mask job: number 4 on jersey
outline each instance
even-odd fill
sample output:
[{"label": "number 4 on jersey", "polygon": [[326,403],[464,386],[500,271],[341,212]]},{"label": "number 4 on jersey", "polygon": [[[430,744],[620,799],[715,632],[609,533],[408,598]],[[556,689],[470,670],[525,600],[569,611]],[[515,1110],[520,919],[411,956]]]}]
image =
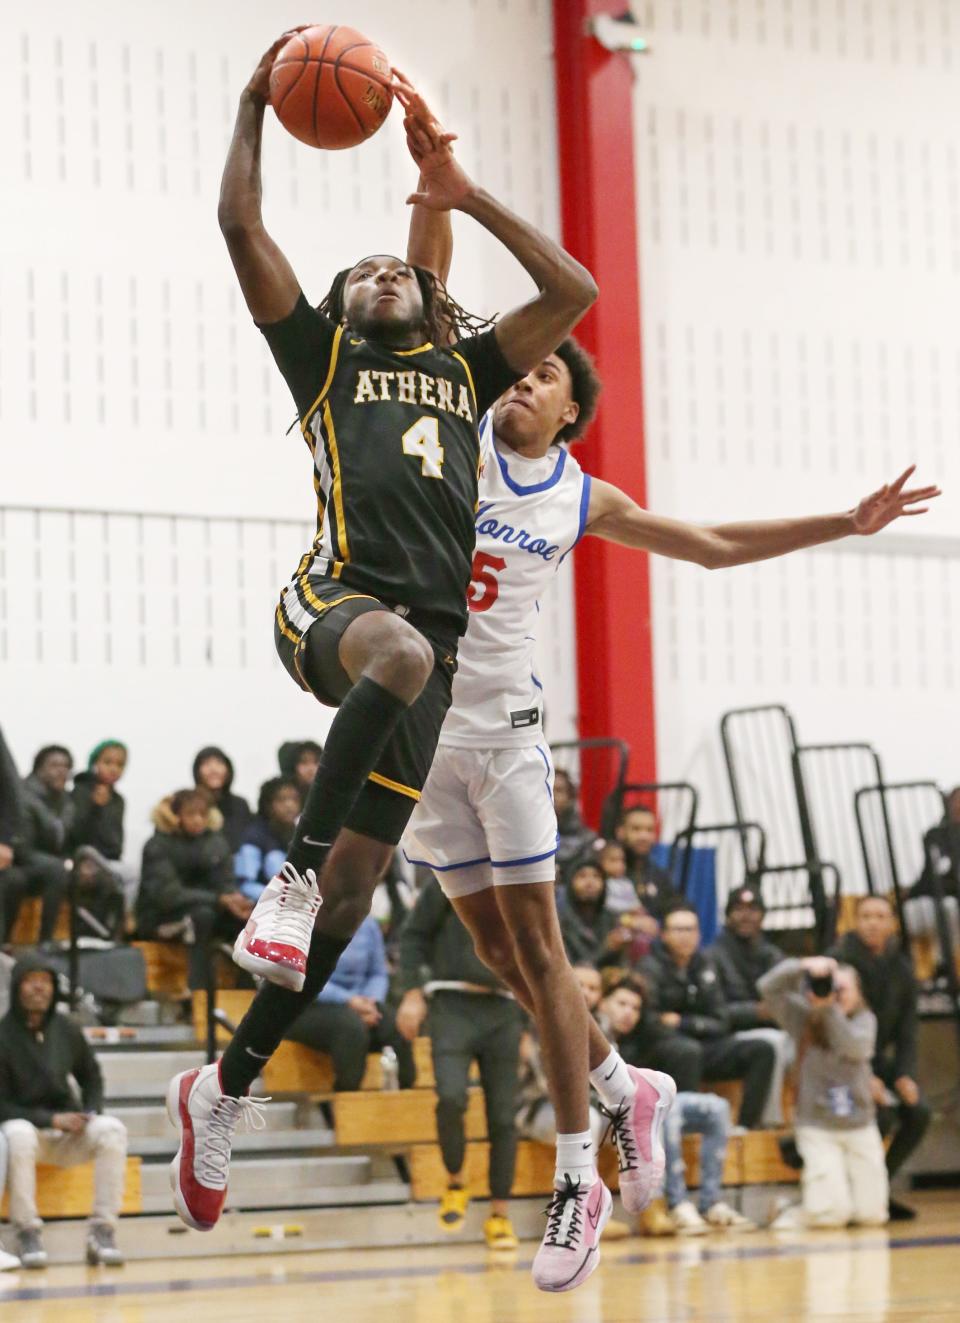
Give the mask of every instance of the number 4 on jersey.
[{"label": "number 4 on jersey", "polygon": [[476,552],[474,558],[471,571],[471,581],[468,593],[468,607],[471,612],[482,612],[491,608],[498,598],[500,585],[498,576],[506,567],[506,558],[493,556],[483,552]]},{"label": "number 4 on jersey", "polygon": [[427,478],[443,479],[442,469],[444,457],[444,449],[439,440],[439,420],[432,417],[423,417],[402,434],[403,453],[421,459],[421,476]]}]

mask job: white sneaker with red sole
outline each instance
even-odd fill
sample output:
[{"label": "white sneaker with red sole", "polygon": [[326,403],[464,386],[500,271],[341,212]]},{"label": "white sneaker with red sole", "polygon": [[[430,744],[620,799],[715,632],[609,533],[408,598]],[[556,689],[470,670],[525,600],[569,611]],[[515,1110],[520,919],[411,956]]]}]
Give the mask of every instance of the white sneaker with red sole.
[{"label": "white sneaker with red sole", "polygon": [[263,1105],[269,1099],[235,1098],[222,1093],[218,1062],[178,1074],[171,1080],[167,1094],[167,1114],[180,1135],[179,1147],[170,1167],[170,1179],[176,1213],[189,1228],[201,1231],[213,1229],[220,1217],[226,1199],[232,1139],[239,1123],[250,1129],[264,1129]]},{"label": "white sneaker with red sole", "polygon": [[273,983],[297,992],[302,991],[314,924],[321,900],[315,872],[308,869],[303,876],[287,861],[265,888],[243,930],[238,936],[234,946],[233,959],[240,967]]},{"label": "white sneaker with red sole", "polygon": [[561,1292],[575,1289],[594,1272],[600,1261],[599,1240],[612,1213],[613,1201],[610,1192],[599,1177],[589,1186],[572,1182],[567,1175],[564,1188],[555,1190],[547,1209],[547,1229],[531,1268],[536,1286],[543,1291]]},{"label": "white sneaker with red sole", "polygon": [[609,1120],[609,1131],[618,1151],[620,1175],[619,1188],[624,1209],[631,1214],[638,1214],[644,1211],[661,1190],[665,1171],[665,1155],[662,1140],[663,1124],[676,1096],[676,1084],[669,1075],[655,1070],[626,1066],[637,1089],[632,1100],[625,1101],[614,1111],[604,1108],[600,1109]]}]

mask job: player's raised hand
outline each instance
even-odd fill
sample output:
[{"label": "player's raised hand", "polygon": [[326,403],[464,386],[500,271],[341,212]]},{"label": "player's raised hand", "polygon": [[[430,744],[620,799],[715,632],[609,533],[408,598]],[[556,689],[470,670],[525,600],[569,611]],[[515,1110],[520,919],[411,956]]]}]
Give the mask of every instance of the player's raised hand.
[{"label": "player's raised hand", "polygon": [[246,91],[260,97],[265,101],[269,101],[270,97],[269,79],[275,58],[282,47],[298,32],[305,30],[311,24],[302,24],[285,31],[271,45],[261,58],[246,87]]},{"label": "player's raised hand", "polygon": [[458,135],[446,132],[423,98],[401,72],[394,69],[394,93],[405,109],[404,126],[411,155],[420,172],[419,190],[408,197],[408,204],[419,204],[433,210],[450,210],[456,208],[474,192],[475,186],[454,157],[452,146]]},{"label": "player's raised hand", "polygon": [[863,535],[873,535],[901,516],[914,516],[926,513],[929,507],[926,503],[941,495],[940,489],[935,485],[907,489],[905,485],[917,466],[912,464],[891,484],[887,484],[860,501],[853,513],[854,526],[857,533]]}]

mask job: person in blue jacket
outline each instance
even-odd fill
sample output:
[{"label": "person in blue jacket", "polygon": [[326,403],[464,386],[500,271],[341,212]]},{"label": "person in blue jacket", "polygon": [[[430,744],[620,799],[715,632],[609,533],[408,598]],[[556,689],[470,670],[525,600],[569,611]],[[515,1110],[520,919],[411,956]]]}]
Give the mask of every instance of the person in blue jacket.
[{"label": "person in blue jacket", "polygon": [[234,857],[234,870],[240,892],[256,904],[265,887],[278,872],[285,861],[297,820],[302,810],[303,800],[299,784],[291,777],[279,776],[268,780],[261,786],[257,812],[243,832],[240,845]]},{"label": "person in blue jacket", "polygon": [[358,1090],[363,1078],[368,1053],[390,1047],[396,1053],[399,1088],[413,1087],[416,1074],[412,1046],[397,1030],[394,1012],[386,1003],[389,980],[383,936],[376,920],[368,915],[341,956],[330,979],[314,1003],[305,1009],[287,1031],[286,1038],[330,1055],[333,1060],[336,1091]]}]

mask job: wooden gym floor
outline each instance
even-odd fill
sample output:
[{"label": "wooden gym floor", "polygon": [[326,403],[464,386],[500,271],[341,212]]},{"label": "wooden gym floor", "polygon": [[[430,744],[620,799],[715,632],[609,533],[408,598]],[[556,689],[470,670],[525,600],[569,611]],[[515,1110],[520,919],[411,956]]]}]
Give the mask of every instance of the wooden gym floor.
[{"label": "wooden gym floor", "polygon": [[953,1192],[914,1196],[922,1216],[887,1232],[756,1234],[686,1240],[629,1239],[604,1248],[602,1266],[580,1290],[552,1298],[536,1291],[528,1276],[534,1246],[525,1242],[516,1254],[494,1256],[475,1246],[282,1255],[274,1259],[153,1260],[110,1271],[67,1267],[0,1275],[0,1315],[5,1323],[167,1323],[171,1319],[260,1323],[265,1319],[296,1323],[333,1318],[339,1323],[600,1323],[766,1323],[832,1320],[878,1323],[899,1320],[933,1323],[960,1321],[960,1198]]}]

